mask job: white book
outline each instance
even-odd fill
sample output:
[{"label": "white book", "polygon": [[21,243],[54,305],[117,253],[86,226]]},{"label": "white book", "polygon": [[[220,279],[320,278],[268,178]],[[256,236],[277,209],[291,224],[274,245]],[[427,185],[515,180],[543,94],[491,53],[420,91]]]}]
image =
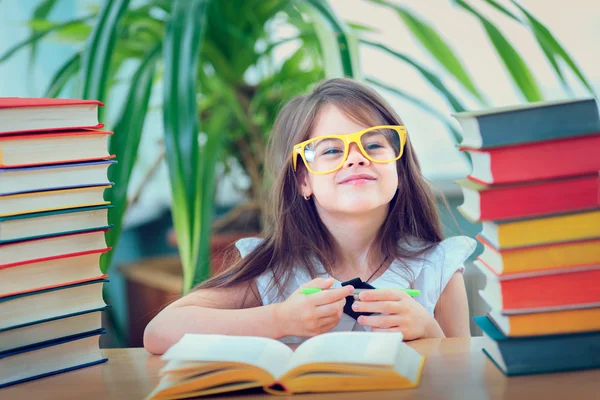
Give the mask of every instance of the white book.
[{"label": "white book", "polygon": [[61,190],[53,190],[11,195],[0,195],[0,217],[48,211],[109,204],[109,201],[104,200],[104,192],[110,185]]},{"label": "white book", "polygon": [[111,227],[108,223],[108,209],[115,207],[111,205],[105,205],[94,207],[84,207],[72,209],[26,214],[16,215],[8,217],[0,217],[0,243],[22,240],[35,237],[53,236],[57,234],[91,230]]},{"label": "white book", "polygon": [[117,161],[113,160],[103,160],[80,163],[35,166],[18,168],[0,169],[0,194],[6,195],[13,194],[82,187],[106,185],[110,184],[108,177],[108,168]]},{"label": "white book", "polygon": [[14,135],[0,135],[0,168],[33,165],[54,164],[78,161],[106,159],[111,157],[108,151],[109,139],[113,133],[108,131],[94,130],[42,133],[34,133]]},{"label": "white book", "polygon": [[102,290],[105,279],[92,281],[61,287],[46,289],[34,292],[0,298],[0,330],[6,329],[31,323],[82,312],[87,310],[103,308],[106,304],[103,299]]},{"label": "white book", "polygon": [[0,267],[4,267],[32,261],[71,254],[106,249],[105,230],[95,231],[57,236],[11,243],[0,245]]}]

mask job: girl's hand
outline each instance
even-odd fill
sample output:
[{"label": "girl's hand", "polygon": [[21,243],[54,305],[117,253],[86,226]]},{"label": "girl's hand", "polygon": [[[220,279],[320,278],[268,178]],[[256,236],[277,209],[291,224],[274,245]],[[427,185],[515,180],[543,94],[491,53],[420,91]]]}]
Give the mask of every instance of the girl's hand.
[{"label": "girl's hand", "polygon": [[346,296],[352,295],[354,288],[350,286],[334,289],[329,289],[333,284],[333,279],[316,278],[300,287],[319,287],[326,290],[308,295],[301,293],[299,289],[283,302],[275,304],[275,324],[281,328],[281,336],[290,336],[311,337],[329,331],[338,324],[343,313],[343,308],[346,302]]},{"label": "girl's hand", "polygon": [[388,315],[382,315],[360,316],[357,321],[362,325],[372,327],[372,331],[402,331],[405,340],[411,340],[420,338],[435,337],[444,337],[444,334],[436,320],[425,310],[423,306],[412,298],[406,293],[402,291],[393,289],[366,290],[359,294],[360,301],[353,302],[353,311],[364,312],[382,313]]}]

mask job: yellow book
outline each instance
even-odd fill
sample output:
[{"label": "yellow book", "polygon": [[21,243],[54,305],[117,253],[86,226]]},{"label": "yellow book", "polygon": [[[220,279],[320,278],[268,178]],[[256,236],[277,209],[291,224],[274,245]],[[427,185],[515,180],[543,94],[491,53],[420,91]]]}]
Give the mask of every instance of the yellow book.
[{"label": "yellow book", "polygon": [[600,239],[596,239],[574,242],[570,242],[514,249],[500,250],[495,249],[481,237],[478,235],[477,239],[484,244],[484,249],[481,255],[477,258],[492,269],[499,275],[523,272],[528,272],[561,268],[600,264]]},{"label": "yellow book", "polygon": [[481,236],[496,248],[501,250],[505,249],[581,240],[585,239],[600,238],[600,210],[594,210],[585,212],[547,216],[541,218],[503,221],[483,221],[482,226]]},{"label": "yellow book", "polygon": [[97,186],[67,189],[42,191],[19,194],[0,195],[0,217],[34,213],[46,211],[59,210],[80,207],[94,206],[110,204],[109,201],[104,200],[104,191],[112,186],[110,185],[105,185],[101,186]]},{"label": "yellow book", "polygon": [[531,336],[559,334],[566,334],[584,332],[600,331],[600,307],[592,308],[566,309],[542,312],[503,314],[496,310],[490,311],[489,316],[496,325],[505,335],[510,337],[521,336]]},{"label": "yellow book", "polygon": [[281,395],[310,392],[338,392],[404,389],[418,387],[425,358],[404,343],[402,333],[364,332],[332,332],[308,339],[294,351],[284,344],[274,339],[259,337],[196,334],[187,334],[162,356],[168,362],[162,370],[160,383],[146,399],[176,399],[209,395],[253,388],[261,388],[268,393]]}]

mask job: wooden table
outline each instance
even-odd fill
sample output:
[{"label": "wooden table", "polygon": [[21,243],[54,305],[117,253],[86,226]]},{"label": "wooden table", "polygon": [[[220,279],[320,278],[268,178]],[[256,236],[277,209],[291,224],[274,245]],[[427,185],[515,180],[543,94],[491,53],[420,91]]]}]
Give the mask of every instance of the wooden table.
[{"label": "wooden table", "polygon": [[[311,394],[287,396],[290,400],[305,399],[311,400],[330,399],[352,400],[421,398],[432,399],[494,399],[498,398],[517,399],[527,399],[534,398],[567,400],[600,398],[600,369],[594,370],[506,378],[485,356],[481,350],[481,338],[458,338],[454,339],[426,339],[408,343],[427,358],[419,387],[413,390],[330,394]],[[158,382],[158,371],[164,364],[160,357],[151,355],[142,348],[104,349],[104,355],[110,359],[104,364],[6,388],[0,390],[0,399],[81,399],[85,400],[102,399],[142,399],[149,394]],[[219,395],[218,399],[274,399],[282,397],[260,394],[240,396]]]}]

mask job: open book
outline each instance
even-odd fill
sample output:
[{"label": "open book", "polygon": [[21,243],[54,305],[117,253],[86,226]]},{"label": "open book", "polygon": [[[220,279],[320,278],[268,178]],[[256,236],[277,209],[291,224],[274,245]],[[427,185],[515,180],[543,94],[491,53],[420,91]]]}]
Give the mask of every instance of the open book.
[{"label": "open book", "polygon": [[295,352],[286,345],[276,340],[258,337],[194,334],[187,334],[163,355],[163,359],[169,361],[160,372],[162,377],[159,384],[146,399],[176,399],[194,397],[261,387],[270,394],[286,394],[310,392],[334,392],[404,389],[418,387],[425,358],[404,343],[402,333],[364,332],[333,332],[310,338],[299,346]]}]

